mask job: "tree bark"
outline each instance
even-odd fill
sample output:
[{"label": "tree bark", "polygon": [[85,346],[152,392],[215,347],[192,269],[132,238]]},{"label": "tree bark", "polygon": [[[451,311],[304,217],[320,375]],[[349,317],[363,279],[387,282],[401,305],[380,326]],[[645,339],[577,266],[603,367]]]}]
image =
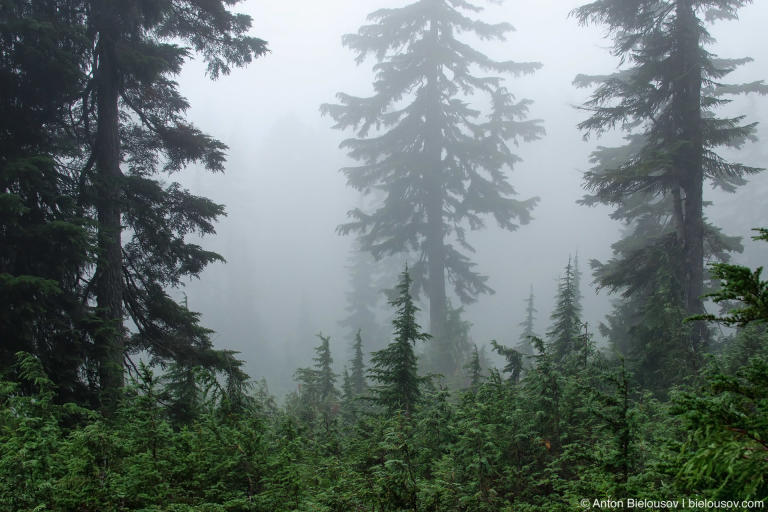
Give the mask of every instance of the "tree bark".
[{"label": "tree bark", "polygon": [[97,122],[95,143],[96,193],[98,252],[95,276],[97,313],[103,324],[95,336],[95,341],[103,406],[107,411],[114,407],[118,392],[123,385],[123,366],[124,334],[122,301],[123,283],[122,279],[121,202],[122,175],[120,165],[119,112],[118,108],[119,90],[119,74],[116,57],[117,24],[113,22],[115,18],[107,2],[99,16],[98,65],[95,75],[97,102]]},{"label": "tree bark", "polygon": [[[681,145],[676,163],[681,175],[681,185],[685,195],[683,206],[684,221],[683,225],[684,281],[685,308],[688,315],[696,315],[704,312],[702,297],[703,293],[704,265],[703,241],[704,235],[703,210],[703,142],[701,100],[702,74],[699,24],[691,0],[676,0],[678,60],[680,75],[674,87],[676,92],[677,108]],[[703,322],[694,322],[691,340],[691,349],[698,353],[706,339],[706,327]]]},{"label": "tree bark", "polygon": [[[427,190],[426,212],[427,216],[427,231],[425,249],[428,266],[428,278],[427,287],[430,309],[430,333],[438,344],[444,337],[444,327],[446,319],[447,304],[445,278],[445,257],[444,234],[442,170],[442,137],[439,118],[442,107],[438,82],[439,65],[435,64],[430,70],[427,79],[427,92],[430,104],[425,119],[426,127],[424,152],[425,158],[424,178]],[[434,47],[438,46],[438,29],[436,20],[431,20],[430,25],[430,37]]]}]

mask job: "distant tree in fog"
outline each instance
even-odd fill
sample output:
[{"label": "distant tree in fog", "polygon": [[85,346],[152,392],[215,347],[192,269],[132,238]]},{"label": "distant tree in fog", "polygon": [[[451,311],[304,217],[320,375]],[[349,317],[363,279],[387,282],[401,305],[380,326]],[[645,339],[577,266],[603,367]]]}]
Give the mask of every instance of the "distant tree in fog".
[{"label": "distant tree in fog", "polygon": [[480,294],[492,292],[486,277],[478,273],[467,253],[474,251],[466,238],[466,229],[484,228],[485,216],[492,216],[501,227],[511,231],[528,222],[537,198],[518,200],[506,174],[518,160],[506,143],[535,140],[544,134],[539,122],[526,120],[530,100],[516,100],[500,75],[517,76],[534,72],[541,64],[495,61],[456,38],[466,32],[481,39],[501,41],[513,27],[507,23],[489,24],[469,16],[483,9],[463,0],[419,0],[403,7],[374,11],[357,33],[344,36],[343,43],[357,53],[358,64],[370,56],[376,57],[374,94],[367,98],[338,93],[339,103],[322,105],[322,113],[332,116],[338,129],[353,129],[356,136],[341,144],[360,165],[343,169],[349,185],[365,194],[381,190],[385,197],[370,209],[356,208],[349,212],[351,221],[339,227],[341,234],[358,233],[364,249],[377,256],[413,251],[419,259],[411,268],[416,290],[424,288],[429,299],[430,330],[439,344],[443,341],[448,309],[445,281],[449,281],[462,303],[472,302]]}]

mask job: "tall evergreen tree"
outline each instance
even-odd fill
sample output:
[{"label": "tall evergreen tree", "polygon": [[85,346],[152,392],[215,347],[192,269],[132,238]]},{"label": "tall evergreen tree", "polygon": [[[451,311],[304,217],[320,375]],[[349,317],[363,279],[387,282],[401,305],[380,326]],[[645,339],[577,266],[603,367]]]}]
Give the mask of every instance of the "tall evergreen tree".
[{"label": "tall evergreen tree", "polygon": [[480,384],[482,379],[482,371],[479,353],[478,350],[477,345],[474,344],[471,359],[465,366],[468,371],[469,386],[471,390],[476,390]]},{"label": "tall evergreen tree", "polygon": [[[529,74],[539,68],[540,64],[493,60],[456,38],[461,33],[473,34],[482,39],[502,40],[512,28],[508,23],[488,24],[470,16],[482,9],[464,0],[419,0],[400,8],[380,9],[369,15],[370,24],[360,28],[357,34],[346,35],[342,42],[356,53],[358,64],[371,54],[377,59],[373,97],[359,97],[338,93],[339,104],[324,104],[320,110],[334,119],[338,129],[352,128],[357,136],[341,144],[360,165],[343,169],[349,185],[365,194],[377,189],[387,194],[370,212],[357,208],[348,213],[352,220],[338,229],[343,234],[358,233],[364,249],[378,256],[413,251],[420,259],[412,268],[416,291],[424,288],[429,299],[430,331],[438,343],[443,343],[448,306],[445,280],[450,280],[459,299],[465,303],[492,291],[464,251],[472,250],[466,239],[466,228],[483,228],[485,215],[492,215],[500,226],[511,231],[528,221],[536,199],[517,200],[504,172],[520,160],[507,147],[507,142],[538,139],[544,131],[537,121],[525,121],[530,100],[516,101],[501,76],[473,74],[474,69],[505,75]],[[471,96],[487,95],[489,107],[485,115],[467,102]]]},{"label": "tall evergreen tree", "polygon": [[416,313],[420,310],[415,304],[411,295],[411,279],[406,266],[397,288],[398,295],[389,302],[396,310],[396,315],[393,321],[394,331],[394,340],[385,349],[373,353],[369,373],[373,381],[379,385],[373,387],[374,400],[391,412],[402,411],[409,413],[413,410],[420,396],[419,384],[424,380],[418,376],[414,345],[419,341],[425,341],[431,338],[430,334],[423,333],[416,320]]},{"label": "tall evergreen tree", "polygon": [[517,347],[522,354],[530,356],[534,354],[533,345],[531,339],[536,336],[534,329],[535,317],[536,310],[534,304],[535,299],[534,294],[533,285],[531,285],[529,295],[526,301],[526,319],[520,324],[523,328]]},{"label": "tall evergreen tree", "polygon": [[350,382],[352,393],[356,396],[360,396],[364,394],[368,387],[365,375],[365,368],[362,345],[363,345],[361,330],[358,330],[355,337],[355,341],[353,345],[353,358],[350,365],[351,367]]},{"label": "tall evergreen tree", "polygon": [[[82,203],[95,217],[97,246],[95,267],[86,298],[94,301],[100,324],[93,332],[99,384],[107,401],[122,384],[124,352],[144,349],[157,359],[192,359],[198,352],[210,349],[210,342],[200,329],[188,336],[199,318],[169,298],[164,288],[179,285],[184,277],[198,275],[206,264],[223,258],[184,240],[187,233],[213,233],[213,221],[224,212],[222,207],[202,197],[194,196],[175,183],[163,185],[155,176],[180,170],[193,161],[212,171],[223,171],[225,145],[198,130],[183,118],[189,105],[179,93],[174,78],[193,51],[202,56],[211,79],[227,73],[232,66],[242,66],[267,50],[264,41],[245,35],[251,24],[250,17],[229,11],[236,2],[219,0],[208,2],[177,0],[162,2],[81,0],[82,18],[92,45],[88,55],[88,81],[78,105],[79,123],[88,152],[81,169]],[[124,323],[126,313],[138,330],[128,340]],[[215,358],[210,354],[204,364],[211,364]]]},{"label": "tall evergreen tree", "polygon": [[[223,207],[186,191],[178,183],[164,184],[157,178],[196,162],[213,171],[223,170],[225,146],[185,121],[184,114],[189,107],[173,79],[194,51],[202,56],[213,79],[267,51],[264,41],[245,35],[251,18],[230,12],[231,1],[170,0],[165,2],[68,0],[10,1],[0,5],[0,28],[3,41],[0,62],[3,93],[1,146],[3,225],[9,220],[9,245],[3,244],[0,273],[13,277],[3,280],[0,296],[14,302],[22,285],[49,314],[43,325],[51,326],[30,345],[38,355],[55,354],[49,366],[70,381],[62,389],[84,379],[91,389],[101,389],[105,405],[113,406],[123,379],[124,358],[132,352],[147,351],[155,361],[177,360],[183,364],[235,369],[237,364],[229,353],[212,351],[207,330],[199,326],[199,316],[172,300],[165,291],[222,257],[185,240],[187,235],[213,233],[213,221],[223,213]],[[14,253],[25,244],[31,247],[33,230],[37,247],[33,273]],[[125,318],[129,317],[135,332],[128,336]],[[33,308],[27,310],[25,323],[32,319]]]},{"label": "tall evergreen tree", "polygon": [[315,349],[316,355],[313,359],[315,361],[316,381],[316,385],[320,400],[324,401],[338,398],[338,391],[335,386],[337,376],[333,371],[332,367],[333,361],[329,345],[330,337],[318,333],[318,337],[321,341],[320,345]]},{"label": "tall evergreen tree", "polygon": [[[162,291],[163,286],[177,284],[185,275],[197,275],[206,264],[221,258],[183,240],[188,231],[213,232],[211,222],[223,212],[222,207],[200,197],[194,197],[174,183],[165,189],[150,177],[159,172],[176,172],[191,162],[198,162],[211,171],[223,171],[225,145],[201,132],[184,120],[183,114],[189,105],[179,94],[171,77],[177,74],[193,49],[208,63],[208,74],[213,78],[230,71],[230,66],[242,66],[267,50],[264,41],[245,35],[251,23],[250,17],[229,12],[230,1],[199,2],[188,0],[154,3],[112,0],[86,3],[90,33],[94,41],[92,79],[84,100],[84,114],[95,118],[91,156],[92,170],[86,170],[98,223],[98,257],[94,274],[94,290],[97,312],[104,323],[95,336],[101,386],[108,394],[122,385],[123,353],[126,349],[123,320],[125,306],[140,329],[138,343],[158,357],[181,356],[176,352],[191,340],[182,340],[181,347],[162,350],[170,344],[156,342],[176,330],[179,312]],[[132,239],[124,246],[121,240],[123,221],[133,230]],[[179,47],[178,42],[188,43],[191,48]]]},{"label": "tall evergreen tree", "polygon": [[[614,246],[616,257],[606,265],[596,265],[597,284],[623,291],[626,296],[645,294],[633,310],[644,311],[641,322],[654,320],[651,301],[668,305],[664,309],[680,311],[676,324],[685,316],[703,313],[705,254],[721,254],[738,249],[738,245],[704,221],[703,184],[707,181],[730,192],[745,182],[743,177],[761,170],[727,161],[715,152],[719,146],[737,147],[754,136],[755,124],[743,124],[743,117],[716,118],[715,109],[730,101],[726,96],[753,92],[768,93],[768,87],[761,82],[738,85],[726,85],[719,81],[749,59],[718,59],[704,48],[713,41],[703,22],[736,18],[738,10],[749,0],[655,0],[629,3],[622,0],[599,0],[573,11],[581,24],[598,23],[606,25],[613,40],[613,53],[628,65],[609,76],[577,76],[576,85],[598,87],[584,108],[593,114],[578,126],[588,134],[599,134],[617,127],[627,132],[627,145],[619,148],[601,148],[594,154],[595,167],[585,175],[586,188],[593,194],[584,200],[590,205],[598,202],[616,206],[614,217],[630,225],[630,235]],[[689,360],[701,352],[707,337],[705,325],[699,321],[680,339]],[[651,287],[664,284],[669,293],[661,298]]]},{"label": "tall evergreen tree", "polygon": [[570,355],[575,354],[580,347],[579,339],[582,326],[581,315],[580,293],[578,287],[577,271],[570,258],[559,283],[555,308],[551,316],[552,325],[547,334],[551,354],[555,361],[562,362]]},{"label": "tall evergreen tree", "polygon": [[54,0],[10,0],[0,5],[0,169],[0,344],[0,373],[7,375],[18,374],[13,365],[15,353],[21,351],[36,355],[63,400],[83,399],[89,394],[82,377],[91,351],[82,333],[89,320],[88,309],[80,298],[80,277],[92,258],[86,218],[77,208],[77,174],[62,162],[78,153],[78,140],[69,123],[69,106],[78,98],[87,79],[82,69],[88,46],[77,7]]}]

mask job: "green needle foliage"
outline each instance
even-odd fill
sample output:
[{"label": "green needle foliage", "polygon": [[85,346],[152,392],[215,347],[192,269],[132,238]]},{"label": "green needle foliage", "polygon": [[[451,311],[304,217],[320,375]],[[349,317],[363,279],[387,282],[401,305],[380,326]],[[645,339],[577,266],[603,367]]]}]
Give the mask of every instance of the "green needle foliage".
[{"label": "green needle foliage", "polygon": [[[388,254],[415,253],[424,256],[411,268],[416,292],[424,288],[430,304],[430,330],[437,344],[443,343],[448,310],[446,279],[463,303],[473,301],[478,295],[492,291],[465,252],[473,251],[466,238],[466,230],[483,228],[486,216],[492,216],[502,228],[512,230],[528,222],[537,199],[517,200],[505,172],[519,161],[506,143],[535,140],[544,133],[538,122],[526,120],[530,100],[516,100],[505,84],[504,77],[533,73],[541,64],[493,60],[461,40],[460,35],[472,35],[485,40],[502,40],[513,27],[507,23],[489,24],[473,17],[482,8],[464,0],[418,0],[402,7],[376,10],[368,16],[369,24],[343,38],[344,45],[355,51],[358,64],[370,56],[375,58],[374,94],[368,98],[338,93],[339,103],[322,105],[322,112],[333,117],[337,129],[353,129],[357,138],[348,139],[341,144],[360,165],[342,169],[350,186],[365,194],[378,190],[384,195],[369,211],[360,208],[349,211],[350,222],[339,227],[342,234],[358,233],[362,248],[378,258]],[[438,370],[450,376],[462,367],[462,361]],[[472,105],[487,103],[486,110]]]},{"label": "green needle foliage", "polygon": [[420,385],[426,380],[417,374],[417,362],[413,347],[417,342],[430,340],[431,336],[422,332],[416,320],[416,313],[420,310],[415,304],[411,295],[411,280],[407,267],[403,272],[396,289],[398,295],[389,302],[396,310],[393,322],[394,330],[394,340],[383,350],[373,353],[369,373],[370,377],[377,385],[372,388],[374,401],[391,412],[401,411],[408,415],[413,411],[420,398]]},{"label": "green needle foliage", "polygon": [[[723,263],[716,263],[711,266],[711,274],[721,282],[721,289],[716,292],[707,295],[716,303],[735,301],[741,302],[741,307],[732,309],[726,316],[704,315],[695,318],[715,321],[730,325],[744,326],[751,322],[760,321],[765,322],[768,317],[768,281],[761,280],[762,267],[752,270],[742,266]],[[757,228],[758,234],[752,238],[756,240],[768,241],[768,229]]]},{"label": "green needle foliage", "polygon": [[[683,317],[705,314],[702,299],[706,291],[705,258],[726,261],[730,252],[742,250],[737,239],[727,237],[705,220],[703,194],[705,183],[732,192],[745,183],[745,178],[761,169],[727,161],[718,151],[741,146],[755,137],[756,123],[746,123],[743,116],[727,118],[717,116],[718,108],[730,103],[732,96],[752,93],[767,94],[768,88],[762,81],[735,85],[723,83],[723,79],[751,58],[722,59],[706,50],[713,41],[705,25],[724,19],[735,19],[745,0],[655,0],[644,2],[627,2],[623,0],[599,0],[572,11],[581,24],[598,24],[607,28],[614,55],[620,59],[621,70],[609,75],[596,76],[578,75],[574,81],[577,86],[595,88],[584,108],[591,116],[578,126],[588,135],[599,135],[616,128],[627,134],[624,147],[599,147],[593,154],[594,167],[585,174],[585,187],[590,193],[581,203],[590,205],[601,203],[615,207],[612,217],[627,224],[623,238],[613,246],[615,256],[606,263],[592,262],[597,285],[621,292],[624,298],[615,311],[614,333],[620,336],[623,325],[627,327],[617,346],[627,357],[639,378],[661,392],[701,368],[701,356],[711,337],[703,321],[693,322],[681,329]],[[681,372],[672,369],[681,357],[692,362]]]},{"label": "green needle foliage", "polygon": [[38,355],[63,399],[101,404],[108,409],[116,408],[127,362],[138,353],[148,354],[154,364],[175,362],[188,367],[202,366],[236,374],[239,365],[231,353],[213,350],[208,331],[199,324],[199,317],[166,293],[222,257],[189,241],[188,237],[214,233],[214,221],[225,212],[223,206],[194,195],[166,177],[196,162],[211,171],[223,171],[226,147],[185,120],[189,105],[174,80],[193,53],[201,56],[212,79],[229,72],[233,66],[243,66],[266,52],[265,41],[246,35],[252,20],[230,10],[236,2],[163,1],[11,0],[0,4],[0,81],[3,90],[0,117],[0,265],[0,334],[5,342],[0,367],[8,371],[13,352],[22,350]]}]

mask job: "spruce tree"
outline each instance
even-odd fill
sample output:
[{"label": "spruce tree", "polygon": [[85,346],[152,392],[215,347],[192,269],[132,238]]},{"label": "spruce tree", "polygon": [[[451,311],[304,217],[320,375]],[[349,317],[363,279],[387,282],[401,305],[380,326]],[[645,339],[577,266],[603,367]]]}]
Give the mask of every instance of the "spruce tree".
[{"label": "spruce tree", "polygon": [[551,356],[557,362],[562,362],[571,355],[576,354],[580,347],[580,332],[582,327],[581,316],[580,293],[577,287],[577,271],[570,258],[559,283],[555,308],[551,316],[552,325],[547,334]]},{"label": "spruce tree", "polygon": [[[376,60],[373,96],[359,97],[343,93],[338,94],[339,103],[322,105],[321,111],[336,120],[335,128],[354,130],[356,137],[341,144],[360,165],[343,169],[350,186],[366,194],[376,189],[386,195],[369,210],[358,208],[350,211],[351,221],[339,227],[341,234],[358,233],[363,247],[377,258],[387,254],[408,253],[420,255],[418,263],[412,267],[416,292],[424,288],[429,299],[430,333],[442,344],[449,305],[445,282],[450,280],[459,299],[465,303],[492,291],[465,252],[473,250],[466,239],[466,230],[483,228],[486,216],[492,216],[503,229],[513,230],[528,222],[536,199],[517,200],[504,172],[520,160],[507,147],[507,141],[536,140],[544,132],[537,121],[525,121],[530,100],[515,100],[502,76],[528,74],[539,68],[540,64],[493,60],[457,38],[463,32],[484,39],[502,40],[512,28],[508,23],[488,24],[471,16],[482,9],[464,0],[419,0],[400,8],[380,9],[369,15],[369,24],[344,37],[342,42],[356,53],[359,64],[372,54]],[[484,112],[471,105],[467,99],[485,95],[489,108]],[[490,74],[472,74],[476,68]]]},{"label": "spruce tree", "polygon": [[411,280],[407,267],[402,274],[397,288],[398,295],[389,302],[396,309],[396,315],[393,321],[394,331],[394,340],[385,349],[373,353],[369,373],[372,380],[378,385],[373,388],[374,401],[391,412],[402,411],[407,414],[413,411],[420,396],[420,383],[425,379],[418,377],[416,356],[414,352],[414,345],[419,341],[425,341],[431,338],[430,334],[423,333],[415,318],[419,309],[415,304],[411,295]]},{"label": "spruce tree", "polygon": [[523,328],[517,347],[520,352],[524,355],[530,356],[534,353],[531,339],[536,336],[534,331],[535,315],[537,311],[534,306],[535,297],[534,296],[533,285],[531,285],[529,296],[526,300],[526,319],[520,324]]},{"label": "spruce tree", "polygon": [[[683,316],[702,315],[705,280],[704,261],[708,253],[718,256],[740,248],[737,242],[722,235],[704,220],[703,186],[706,181],[729,192],[744,183],[744,177],[761,170],[727,161],[715,152],[720,147],[738,147],[755,134],[755,124],[744,124],[743,117],[717,118],[714,110],[729,102],[728,95],[768,92],[768,87],[761,82],[730,86],[719,81],[749,59],[719,59],[705,49],[713,41],[703,23],[734,18],[747,0],[656,0],[628,3],[622,0],[600,0],[576,9],[573,13],[582,24],[593,23],[606,25],[613,40],[612,52],[626,65],[615,74],[604,76],[578,76],[574,82],[580,86],[598,86],[584,107],[592,116],[578,126],[588,134],[598,134],[618,127],[627,133],[625,147],[599,148],[593,157],[596,166],[584,176],[586,188],[592,193],[583,202],[609,204],[616,208],[613,217],[627,222],[629,234],[614,246],[615,258],[606,265],[596,265],[597,284],[621,291],[628,297],[639,294],[643,297],[632,309],[641,316],[633,325],[655,320],[652,301],[665,304],[665,311],[681,311],[674,322],[679,324]],[[674,347],[663,351],[693,359],[701,353],[708,336],[703,322],[696,322]],[[658,295],[666,282],[666,294]]]},{"label": "spruce tree", "polygon": [[482,371],[478,349],[474,344],[471,359],[465,366],[468,371],[469,388],[476,391],[482,380]]},{"label": "spruce tree", "polygon": [[315,361],[316,381],[316,386],[320,401],[327,401],[337,399],[339,393],[335,386],[337,376],[333,371],[332,367],[333,361],[329,346],[330,336],[317,335],[321,342],[315,349],[316,355],[313,359]]},{"label": "spruce tree", "polygon": [[361,396],[366,392],[368,385],[365,376],[365,366],[363,358],[363,353],[362,346],[363,342],[361,332],[361,330],[358,330],[355,336],[355,341],[353,345],[354,354],[350,365],[351,367],[351,373],[349,376],[351,390],[354,396]]}]

